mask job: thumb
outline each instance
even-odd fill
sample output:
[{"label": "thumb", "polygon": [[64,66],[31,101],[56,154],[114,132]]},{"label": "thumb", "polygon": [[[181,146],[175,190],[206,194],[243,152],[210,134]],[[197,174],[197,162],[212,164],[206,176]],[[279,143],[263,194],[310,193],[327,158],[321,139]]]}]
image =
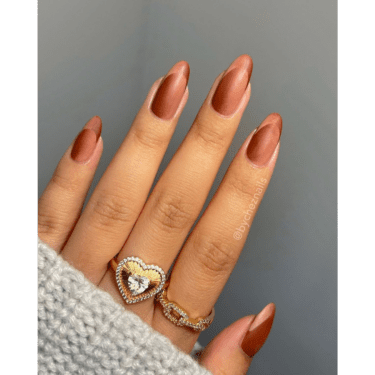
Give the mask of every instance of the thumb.
[{"label": "thumb", "polygon": [[253,357],[261,348],[269,335],[272,325],[275,313],[275,304],[270,303],[257,315],[252,315],[241,318],[226,328],[213,339],[202,352],[199,358],[199,363],[214,374],[227,375],[235,375],[246,374]]}]

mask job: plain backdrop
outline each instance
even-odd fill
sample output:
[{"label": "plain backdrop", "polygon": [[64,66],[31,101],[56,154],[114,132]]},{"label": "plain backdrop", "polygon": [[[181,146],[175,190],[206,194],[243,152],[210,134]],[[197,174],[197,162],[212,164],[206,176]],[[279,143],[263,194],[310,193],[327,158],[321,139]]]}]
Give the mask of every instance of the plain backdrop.
[{"label": "plain backdrop", "polygon": [[89,118],[98,114],[103,120],[104,151],[93,185],[97,183],[126,134],[152,83],[167,72],[179,60],[189,61],[191,72],[189,86],[190,96],[159,171],[158,179],[190,127],[215,78],[240,54],[247,53],[253,57],[252,95],[230,149],[223,163],[206,204],[211,198],[233,157],[248,134],[271,112],[279,112],[284,119],[280,153],[274,174],[256,217],[239,261],[216,305],[216,318],[211,328],[201,334],[199,341],[204,345],[227,325],[245,315],[257,313],[269,302],[275,302],[277,309],[274,324],[268,341],[255,358],[249,374],[334,374],[337,366],[337,207],[336,172],[337,37],[336,0],[252,0],[129,1],[115,0],[66,0],[56,2],[39,2],[38,17],[39,144],[38,149],[39,177],[39,197],[46,186],[61,156]]}]

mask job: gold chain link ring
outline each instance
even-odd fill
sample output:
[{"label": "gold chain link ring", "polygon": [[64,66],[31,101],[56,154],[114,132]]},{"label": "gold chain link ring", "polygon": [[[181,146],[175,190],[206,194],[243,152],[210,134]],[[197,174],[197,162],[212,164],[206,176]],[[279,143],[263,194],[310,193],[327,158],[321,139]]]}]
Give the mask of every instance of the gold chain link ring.
[{"label": "gold chain link ring", "polygon": [[215,312],[214,307],[208,316],[204,318],[190,318],[187,312],[179,305],[175,302],[168,300],[167,295],[167,289],[169,285],[169,281],[165,283],[165,287],[162,291],[158,293],[155,300],[161,304],[163,310],[163,314],[173,323],[178,326],[185,326],[190,328],[196,331],[202,331],[208,328],[211,324],[214,318]]}]

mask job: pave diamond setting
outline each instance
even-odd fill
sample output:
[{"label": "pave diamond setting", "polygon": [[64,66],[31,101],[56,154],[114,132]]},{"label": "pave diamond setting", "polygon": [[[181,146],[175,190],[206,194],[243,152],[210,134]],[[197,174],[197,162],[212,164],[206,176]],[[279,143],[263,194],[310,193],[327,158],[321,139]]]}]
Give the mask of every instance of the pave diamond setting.
[{"label": "pave diamond setting", "polygon": [[167,296],[167,290],[170,282],[167,282],[164,289],[156,295],[156,301],[160,303],[163,310],[163,314],[173,323],[178,326],[183,326],[188,327],[197,332],[203,331],[209,327],[213,321],[215,314],[215,309],[213,308],[210,314],[206,317],[191,318],[185,310],[175,302],[169,300]]},{"label": "pave diamond setting", "polygon": [[127,304],[135,303],[149,298],[161,291],[165,283],[166,277],[164,271],[159,267],[155,265],[146,265],[139,257],[127,257],[118,264],[116,270],[116,280],[121,294]]}]

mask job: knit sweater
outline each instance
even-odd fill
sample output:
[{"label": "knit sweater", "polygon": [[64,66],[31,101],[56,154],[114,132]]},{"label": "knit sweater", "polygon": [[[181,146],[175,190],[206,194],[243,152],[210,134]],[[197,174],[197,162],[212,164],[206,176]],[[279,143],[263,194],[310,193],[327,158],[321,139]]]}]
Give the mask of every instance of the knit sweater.
[{"label": "knit sweater", "polygon": [[39,374],[101,374],[123,374],[146,375],[156,374],[191,375],[213,375],[201,366],[191,357],[180,350],[166,337],[156,331],[136,315],[119,304],[107,293],[94,285],[79,271],[74,268],[53,249],[38,238],[38,362]]}]

